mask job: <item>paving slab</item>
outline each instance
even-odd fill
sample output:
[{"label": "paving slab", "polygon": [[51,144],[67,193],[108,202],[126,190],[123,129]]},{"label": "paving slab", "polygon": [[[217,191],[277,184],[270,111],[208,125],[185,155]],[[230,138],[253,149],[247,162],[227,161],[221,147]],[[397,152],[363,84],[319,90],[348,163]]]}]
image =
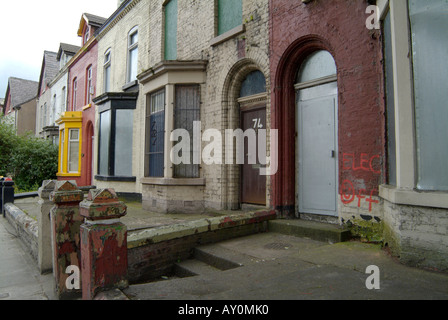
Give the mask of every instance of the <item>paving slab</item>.
[{"label": "paving slab", "polygon": [[25,249],[24,246],[9,223],[5,218],[0,216],[0,300],[55,300],[54,289],[54,282],[52,274],[41,275],[37,268],[37,266]]},{"label": "paving slab", "polygon": [[[377,245],[361,243],[355,241],[332,244],[270,232],[221,242],[213,245],[217,253],[220,247],[236,252],[239,257],[242,253],[248,257],[244,265],[234,269],[183,278],[177,278],[145,284],[133,285],[123,291],[130,299],[143,300],[415,300],[448,300],[448,275],[411,268],[399,264]],[[366,281],[370,275],[366,273],[366,268],[371,265],[379,266],[380,273],[380,290],[369,290],[366,285]]]}]

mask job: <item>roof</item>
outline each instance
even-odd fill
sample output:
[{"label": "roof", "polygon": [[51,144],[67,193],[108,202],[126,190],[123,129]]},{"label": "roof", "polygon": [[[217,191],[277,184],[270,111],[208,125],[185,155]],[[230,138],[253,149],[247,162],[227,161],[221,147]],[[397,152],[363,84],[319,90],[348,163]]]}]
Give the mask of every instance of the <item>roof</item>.
[{"label": "roof", "polygon": [[87,13],[84,13],[81,18],[78,31],[78,36],[82,36],[83,30],[86,23],[93,26],[97,28],[100,28],[107,20],[107,19],[102,17]]},{"label": "roof", "polygon": [[21,105],[37,97],[38,87],[39,83],[35,81],[28,80],[12,77],[8,78],[8,90],[10,91],[11,101],[11,106],[16,107]]},{"label": "roof", "polygon": [[41,72],[39,82],[39,88],[44,84],[46,85],[53,80],[53,79],[57,74],[59,71],[59,63],[57,60],[57,54],[56,52],[44,51],[44,56],[42,64]]},{"label": "roof", "polygon": [[84,15],[87,21],[87,23],[95,26],[100,27],[105,23],[107,19],[102,17],[87,13],[84,13]]},{"label": "roof", "polygon": [[64,43],[60,43],[60,47],[58,52],[57,55],[57,60],[60,60],[61,57],[63,52],[65,52],[70,55],[75,55],[81,48],[81,47],[69,44]]}]

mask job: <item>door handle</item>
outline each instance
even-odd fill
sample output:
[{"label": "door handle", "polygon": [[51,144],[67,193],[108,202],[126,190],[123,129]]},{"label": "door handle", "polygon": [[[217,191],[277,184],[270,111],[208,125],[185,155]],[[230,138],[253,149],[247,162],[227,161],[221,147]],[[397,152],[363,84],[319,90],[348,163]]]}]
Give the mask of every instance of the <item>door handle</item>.
[{"label": "door handle", "polygon": [[335,158],[336,156],[335,150],[332,150],[331,153],[331,158]]}]

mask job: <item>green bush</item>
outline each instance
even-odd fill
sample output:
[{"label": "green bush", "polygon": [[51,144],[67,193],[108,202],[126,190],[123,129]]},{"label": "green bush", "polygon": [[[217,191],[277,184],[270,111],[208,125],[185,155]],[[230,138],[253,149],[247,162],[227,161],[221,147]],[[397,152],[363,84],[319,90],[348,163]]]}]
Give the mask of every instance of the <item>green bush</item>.
[{"label": "green bush", "polygon": [[53,145],[49,141],[34,137],[30,134],[19,136],[15,135],[14,130],[10,125],[6,124],[0,118],[0,176],[4,176],[11,175],[18,189],[30,191],[37,190],[42,184],[42,180],[47,180],[56,179],[58,160],[58,146]]}]

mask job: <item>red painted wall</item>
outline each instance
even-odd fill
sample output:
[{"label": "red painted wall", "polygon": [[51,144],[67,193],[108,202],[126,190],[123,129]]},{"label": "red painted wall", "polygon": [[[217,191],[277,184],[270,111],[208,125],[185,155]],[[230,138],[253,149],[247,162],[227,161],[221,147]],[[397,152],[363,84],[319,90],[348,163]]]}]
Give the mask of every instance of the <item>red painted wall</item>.
[{"label": "red painted wall", "polygon": [[383,181],[385,157],[385,129],[381,32],[377,30],[367,30],[366,23],[368,16],[365,12],[368,5],[367,1],[334,0],[330,1],[313,1],[305,6],[301,1],[279,0],[270,0],[270,31],[271,95],[272,107],[271,114],[272,128],[279,128],[279,172],[272,177],[271,204],[285,215],[293,215],[295,199],[295,94],[293,86],[298,69],[305,58],[315,50],[323,49],[329,51],[334,57],[338,71],[339,112],[338,116],[339,146],[339,175],[340,191],[343,197],[348,180],[356,190],[362,189],[367,193],[378,194],[378,185]]},{"label": "red painted wall", "polygon": [[[98,57],[97,54],[97,43],[95,42],[82,54],[69,68],[69,86],[68,107],[70,111],[81,111],[86,104],[85,100],[86,94],[87,69],[91,64],[93,72],[92,79],[94,90],[94,97],[96,90],[96,84],[97,62]],[[78,87],[77,92],[77,102],[75,106],[73,106],[73,80],[77,78]]]},{"label": "red painted wall", "polygon": [[[97,62],[97,43],[95,40],[77,59],[70,65],[69,70],[68,111],[83,111],[82,118],[82,127],[81,166],[81,177],[73,178],[60,177],[60,180],[75,180],[78,186],[87,186],[92,184],[91,178],[92,174],[91,168],[93,153],[91,142],[94,131],[95,117],[95,106],[93,102],[90,103],[91,107],[84,110],[82,109],[89,104],[86,104],[87,80],[87,70],[89,66],[92,66],[92,82],[94,89],[92,98],[94,98],[96,94]],[[78,87],[77,94],[77,103],[73,108],[73,80],[77,78]]]}]

